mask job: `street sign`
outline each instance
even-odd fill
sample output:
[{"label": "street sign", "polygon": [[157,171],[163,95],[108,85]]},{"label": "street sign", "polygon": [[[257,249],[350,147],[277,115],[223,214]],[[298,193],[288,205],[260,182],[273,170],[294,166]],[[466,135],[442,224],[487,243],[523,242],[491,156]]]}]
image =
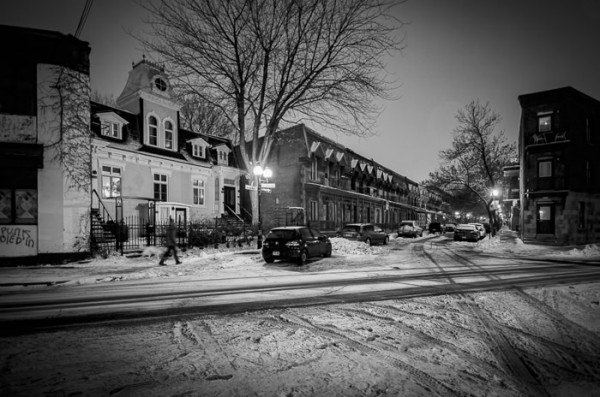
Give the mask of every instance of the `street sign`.
[{"label": "street sign", "polygon": [[276,187],[275,184],[276,183],[261,183],[261,188],[272,189]]},{"label": "street sign", "polygon": [[261,188],[261,193],[271,193],[271,189],[267,189]]},{"label": "street sign", "polygon": [[257,186],[250,185],[246,184],[245,186],[246,190],[257,191]]}]

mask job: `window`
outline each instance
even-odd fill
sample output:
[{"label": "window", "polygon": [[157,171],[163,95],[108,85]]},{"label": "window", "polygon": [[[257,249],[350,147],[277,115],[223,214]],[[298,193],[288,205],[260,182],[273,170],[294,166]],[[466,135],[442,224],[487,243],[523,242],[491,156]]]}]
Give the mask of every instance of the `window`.
[{"label": "window", "polygon": [[156,146],[158,145],[158,121],[156,117],[151,115],[148,119],[148,141],[149,145]]},{"label": "window", "polygon": [[164,91],[167,89],[167,85],[166,81],[159,77],[155,79],[154,84],[155,82],[155,87],[160,91]]},{"label": "window", "polygon": [[310,178],[312,180],[317,180],[318,174],[318,161],[316,157],[313,157],[312,164],[311,163]]},{"label": "window", "polygon": [[167,179],[167,175],[163,174],[154,174],[154,199],[158,201],[167,201],[168,197],[167,194],[168,186]]},{"label": "window", "polygon": [[121,196],[121,180],[122,174],[120,168],[111,166],[102,166],[102,198],[112,198]]},{"label": "window", "polygon": [[551,177],[552,175],[552,164],[551,160],[543,160],[538,163],[538,175],[540,178],[545,177]]},{"label": "window", "polygon": [[0,224],[37,224],[38,216],[38,210],[37,189],[4,188],[0,190]]},{"label": "window", "polygon": [[122,139],[122,135],[123,127],[128,124],[128,121],[120,116],[114,112],[101,112],[96,114],[100,121],[100,132],[102,136],[119,139]]},{"label": "window", "polygon": [[546,132],[551,131],[552,127],[551,119],[551,115],[544,115],[538,117],[538,132]]},{"label": "window", "polygon": [[197,144],[193,144],[192,147],[192,154],[194,157],[205,158],[205,147],[201,145]]},{"label": "window", "polygon": [[318,219],[318,202],[316,201],[310,201],[310,220],[313,221],[317,221]]},{"label": "window", "polygon": [[113,122],[105,122],[107,123],[102,123],[101,131],[102,135],[115,138],[121,138],[121,126],[119,123]]},{"label": "window", "polygon": [[205,203],[205,181],[203,180],[198,179],[194,179],[192,185],[193,183],[193,204],[198,205],[204,205]]},{"label": "window", "polygon": [[218,164],[228,165],[228,153],[224,151],[218,151]]},{"label": "window", "polygon": [[172,122],[167,120],[164,124],[165,138],[165,148],[169,149],[173,149],[174,148],[173,139],[173,124]]}]

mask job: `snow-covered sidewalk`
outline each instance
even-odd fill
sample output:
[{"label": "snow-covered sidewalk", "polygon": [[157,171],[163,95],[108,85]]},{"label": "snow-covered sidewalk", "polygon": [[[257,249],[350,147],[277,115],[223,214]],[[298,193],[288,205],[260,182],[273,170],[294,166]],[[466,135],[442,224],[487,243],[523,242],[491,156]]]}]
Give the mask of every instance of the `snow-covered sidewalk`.
[{"label": "snow-covered sidewalk", "polygon": [[180,253],[184,263],[176,266],[172,257],[167,262],[168,266],[158,266],[161,248],[149,247],[140,255],[121,255],[116,253],[105,259],[98,257],[82,261],[59,265],[51,265],[4,267],[0,268],[0,287],[5,289],[46,287],[50,285],[89,284],[125,280],[188,277],[207,279],[230,277],[248,277],[280,275],[283,270],[308,273],[318,268],[319,273],[330,270],[339,271],[344,262],[352,263],[353,270],[362,263],[367,267],[373,267],[373,259],[385,254],[402,256],[402,249],[389,252],[389,248],[400,248],[423,240],[434,243],[446,243],[471,248],[474,252],[523,257],[565,259],[600,260],[600,246],[593,245],[564,247],[526,245],[517,237],[515,232],[503,229],[494,238],[485,238],[477,243],[457,242],[447,241],[452,235],[425,236],[415,239],[404,239],[391,235],[390,246],[369,246],[364,243],[338,238],[332,238],[334,261],[317,261],[318,265],[311,265],[298,269],[294,263],[278,262],[268,265],[263,261],[259,250],[252,246],[229,248],[224,247],[201,249],[194,248]]}]

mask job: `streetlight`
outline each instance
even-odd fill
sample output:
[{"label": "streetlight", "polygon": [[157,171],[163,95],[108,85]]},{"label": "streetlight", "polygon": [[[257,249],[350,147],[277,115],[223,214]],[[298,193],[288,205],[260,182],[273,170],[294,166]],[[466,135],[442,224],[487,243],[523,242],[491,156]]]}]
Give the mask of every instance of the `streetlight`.
[{"label": "streetlight", "polygon": [[262,248],[262,226],[261,203],[261,177],[266,177],[264,178],[269,179],[273,174],[271,169],[267,167],[263,169],[260,165],[256,165],[253,169],[253,172],[257,179],[257,196],[258,218],[258,230],[257,249]]}]

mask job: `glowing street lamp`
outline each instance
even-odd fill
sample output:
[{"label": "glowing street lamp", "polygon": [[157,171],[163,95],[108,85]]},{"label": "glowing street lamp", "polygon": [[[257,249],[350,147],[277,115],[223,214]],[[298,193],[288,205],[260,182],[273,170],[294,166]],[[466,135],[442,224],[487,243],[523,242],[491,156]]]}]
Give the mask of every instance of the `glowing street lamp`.
[{"label": "glowing street lamp", "polygon": [[268,179],[272,177],[273,173],[271,169],[267,167],[263,169],[260,165],[256,165],[253,169],[253,173],[257,178],[258,182],[257,187],[257,191],[258,223],[258,232],[257,247],[258,249],[262,248],[262,226],[261,203],[261,189],[262,191],[261,182],[261,177]]}]

